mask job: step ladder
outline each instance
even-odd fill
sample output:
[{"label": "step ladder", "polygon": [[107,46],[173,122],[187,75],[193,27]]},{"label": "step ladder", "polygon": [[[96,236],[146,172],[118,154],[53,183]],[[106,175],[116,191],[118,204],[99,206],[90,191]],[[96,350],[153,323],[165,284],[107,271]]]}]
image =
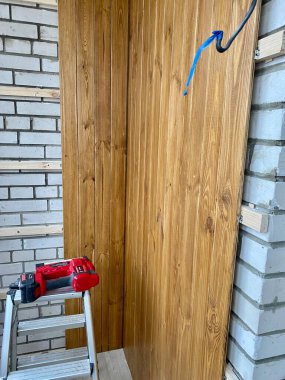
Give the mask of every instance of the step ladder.
[{"label": "step ladder", "polygon": [[[7,294],[1,357],[1,362],[0,379],[9,380],[45,380],[68,379],[82,379],[88,378],[94,380],[99,380],[92,317],[90,297],[89,291],[81,292],[74,292],[71,288],[52,291],[34,301],[37,302],[82,298],[84,314],[72,315],[66,315],[55,317],[51,317],[28,321],[18,322],[17,315],[18,306],[21,302],[20,290],[16,292],[13,304],[11,296]],[[55,331],[79,328],[86,327],[87,343],[87,347],[68,350],[62,350],[21,356],[17,357],[17,336],[35,334],[50,331]]]}]

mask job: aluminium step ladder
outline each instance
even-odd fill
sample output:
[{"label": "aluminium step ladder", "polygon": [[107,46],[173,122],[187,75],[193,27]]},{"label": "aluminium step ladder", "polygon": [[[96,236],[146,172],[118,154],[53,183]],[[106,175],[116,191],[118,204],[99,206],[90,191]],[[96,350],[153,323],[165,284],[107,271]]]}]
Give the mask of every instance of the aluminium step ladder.
[{"label": "aluminium step ladder", "polygon": [[[75,379],[88,378],[94,380],[99,380],[91,309],[90,295],[89,291],[81,292],[75,292],[70,287],[49,292],[45,295],[37,299],[35,302],[82,298],[84,310],[84,314],[58,316],[20,322],[17,319],[17,310],[21,300],[20,290],[16,292],[14,303],[12,301],[11,295],[7,294],[1,357],[1,362],[0,379],[15,380],[42,380]],[[86,327],[87,343],[87,347],[68,350],[53,351],[42,353],[21,356],[17,357],[17,336],[20,336],[45,332],[71,329]]]}]

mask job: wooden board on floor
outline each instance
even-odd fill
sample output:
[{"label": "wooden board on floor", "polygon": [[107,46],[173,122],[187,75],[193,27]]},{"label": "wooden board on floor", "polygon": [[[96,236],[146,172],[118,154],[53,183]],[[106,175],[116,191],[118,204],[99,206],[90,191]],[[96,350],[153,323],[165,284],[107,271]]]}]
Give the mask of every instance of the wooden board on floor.
[{"label": "wooden board on floor", "polygon": [[98,354],[99,379],[100,380],[132,380],[131,374],[125,357],[123,349],[119,349],[117,350],[109,351]]},{"label": "wooden board on floor", "polygon": [[130,0],[130,25],[128,109],[127,212],[126,223],[124,349],[134,379],[221,380],[224,373],[225,357],[240,205],[254,64],[254,54],[257,38],[259,7],[254,13],[250,21],[226,54],[218,54],[213,46],[203,53],[187,97],[182,96],[190,64],[199,45],[217,28],[225,30],[225,41],[240,22],[248,9],[249,1],[166,0],[162,1]]}]

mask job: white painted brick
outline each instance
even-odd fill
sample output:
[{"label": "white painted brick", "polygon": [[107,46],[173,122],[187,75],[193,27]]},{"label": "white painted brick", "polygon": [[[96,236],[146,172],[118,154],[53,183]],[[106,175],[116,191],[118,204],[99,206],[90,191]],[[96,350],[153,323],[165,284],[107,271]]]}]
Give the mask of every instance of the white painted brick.
[{"label": "white painted brick", "polygon": [[2,68],[9,69],[13,69],[30,70],[39,71],[40,69],[40,62],[39,58],[34,57],[22,56],[18,56],[5,54],[5,55],[1,54],[0,57],[0,67]]},{"label": "white painted brick", "polygon": [[25,117],[9,116],[11,117],[6,117],[6,128],[9,129],[25,130],[29,130],[30,128],[30,119],[29,117]]},{"label": "white painted brick", "polygon": [[62,174],[56,173],[48,173],[48,184],[51,185],[62,185]]},{"label": "white painted brick", "polygon": [[61,120],[59,119],[57,119],[58,130],[61,131]]},{"label": "white painted brick", "polygon": [[15,111],[14,102],[10,101],[0,101],[0,113],[3,114],[13,114]]},{"label": "white painted brick", "polygon": [[5,252],[0,252],[0,263],[9,263],[10,261],[10,252],[4,251]]},{"label": "white painted brick", "polygon": [[249,176],[245,176],[243,195],[243,200],[261,207],[271,209],[276,209],[285,210],[285,182],[276,182],[261,178]]},{"label": "white painted brick", "polygon": [[43,174],[1,174],[0,177],[0,182],[2,186],[10,186],[33,185],[44,185],[45,183],[45,175]]},{"label": "white painted brick", "polygon": [[50,74],[34,73],[16,72],[15,75],[15,84],[18,85],[34,86],[39,87],[49,87],[58,88],[59,86],[59,77],[58,75]]},{"label": "white painted brick", "polygon": [[9,286],[11,283],[16,281],[19,277],[19,275],[21,273],[17,273],[19,274],[8,275],[2,277],[2,283],[3,287],[9,287]]},{"label": "white painted brick", "polygon": [[[24,309],[19,309],[18,312],[18,317],[19,321],[25,320],[38,318],[39,316],[39,309],[34,307],[30,307],[32,308]],[[16,265],[18,264],[14,264],[12,265]]]},{"label": "white painted brick", "polygon": [[1,227],[10,226],[20,225],[21,223],[20,216],[17,214],[1,214],[0,217],[0,225]]},{"label": "white painted brick", "polygon": [[[62,247],[63,245],[63,237],[61,236],[53,236],[51,237],[34,238],[28,239],[24,239],[24,249],[36,249],[47,248]],[[0,243],[1,245],[1,240]]]},{"label": "white painted brick", "polygon": [[15,262],[33,261],[34,259],[34,251],[32,250],[18,250],[20,251],[16,251],[12,252],[12,261]]},{"label": "white painted brick", "polygon": [[250,124],[249,137],[256,139],[275,140],[285,140],[285,109],[275,109],[271,110],[266,110],[252,111],[251,113]]},{"label": "white painted brick", "polygon": [[277,176],[285,176],[285,147],[277,146],[268,146],[264,145],[256,144],[253,149],[251,160],[248,166],[248,169],[253,172],[264,175]]},{"label": "white painted brick", "polygon": [[56,43],[42,42],[35,41],[33,44],[33,52],[35,55],[48,56],[57,57],[57,45]]},{"label": "white painted brick", "polygon": [[37,249],[36,252],[36,260],[51,260],[56,259],[56,248],[49,248],[47,249]]},{"label": "white painted brick", "polygon": [[14,39],[5,39],[5,43],[6,51],[9,52],[23,54],[31,54],[31,43],[30,41]]},{"label": "white painted brick", "polygon": [[0,146],[0,157],[3,158],[44,158],[44,148],[42,147],[37,147],[27,146],[29,147],[21,146],[12,146],[8,148],[4,146]]},{"label": "white painted brick", "polygon": [[57,13],[56,11],[51,11],[43,9],[35,9],[16,6],[12,6],[12,19],[18,21],[23,21],[37,23],[42,24],[53,25],[57,25],[58,18]]},{"label": "white painted brick", "polygon": [[0,129],[4,129],[4,121],[3,116],[0,116]]},{"label": "white painted brick", "polygon": [[58,60],[56,60],[42,59],[42,70],[45,71],[50,72],[54,72],[58,73],[59,71],[59,64]]},{"label": "white painted brick", "polygon": [[4,39],[0,38],[0,51],[3,51],[3,47],[4,49],[3,44],[3,40]]},{"label": "white painted brick", "polygon": [[19,355],[28,353],[35,352],[45,351],[49,349],[49,340],[44,340],[42,341],[33,342],[22,344],[17,346],[17,354]]},{"label": "white painted brick", "polygon": [[61,315],[61,305],[49,305],[47,306],[42,306],[40,309],[40,313],[41,317],[48,317],[52,316]]},{"label": "white painted brick", "polygon": [[58,248],[58,258],[63,259],[64,257],[64,252],[63,248]]},{"label": "white painted brick", "polygon": [[63,196],[63,187],[61,186],[59,186],[59,197],[62,198]]},{"label": "white painted brick", "polygon": [[11,187],[10,192],[11,199],[12,198],[33,198],[33,188],[31,187]]},{"label": "white painted brick", "polygon": [[284,17],[285,11],[285,4],[284,0],[272,0],[263,5],[261,15],[260,27],[259,34],[262,35],[266,34],[285,25]]},{"label": "white painted brick", "polygon": [[63,336],[62,338],[54,339],[51,340],[51,349],[55,349],[64,348],[65,346],[65,339]]},{"label": "white painted brick", "polygon": [[9,7],[8,5],[0,4],[0,18],[2,19],[6,19],[4,18],[9,19],[10,17],[9,11]]},{"label": "white painted brick", "polygon": [[36,198],[56,198],[57,196],[57,187],[55,186],[45,186],[43,187],[37,187],[35,188],[35,192]]},{"label": "white painted brick", "polygon": [[26,24],[11,22],[0,21],[0,35],[4,36],[19,37],[24,38],[37,39],[38,37],[37,27],[36,25]]},{"label": "white painted brick", "polygon": [[54,145],[60,145],[61,143],[61,137],[59,133],[51,133],[31,132],[21,132],[20,135],[20,144],[29,144],[40,145],[38,144],[47,145],[45,144]]},{"label": "white painted brick", "polygon": [[269,218],[268,231],[264,233],[261,233],[247,227],[243,225],[241,225],[242,230],[243,230],[264,241],[273,243],[280,242],[284,241],[285,221],[285,215],[283,214],[279,214],[275,215],[269,214]]},{"label": "white painted brick", "polygon": [[46,210],[47,208],[47,202],[44,200],[15,200],[11,201],[1,201],[0,204],[0,211],[3,212],[16,212],[33,211],[37,211]]},{"label": "white painted brick", "polygon": [[34,130],[51,131],[55,131],[56,129],[56,119],[44,118],[34,118],[33,121],[33,128]]},{"label": "white painted brick", "polygon": [[0,188],[0,199],[8,199],[8,188]]},{"label": "white painted brick", "polygon": [[268,73],[264,73],[261,75],[256,77],[254,82],[253,101],[252,99],[253,104],[261,104],[270,103],[285,102],[285,94],[284,90],[285,84],[285,69],[282,70]]},{"label": "white painted brick", "polygon": [[22,249],[22,241],[19,239],[3,239],[5,240],[0,240],[0,251],[6,251],[17,250]]},{"label": "white painted brick", "polygon": [[46,158],[61,158],[62,156],[61,150],[61,146],[48,146],[44,149],[46,149]]},{"label": "white painted brick", "polygon": [[43,212],[31,213],[23,214],[23,223],[24,225],[31,224],[49,224],[49,223],[53,224],[58,223],[62,223],[62,213],[60,212],[56,212],[50,211],[48,212]]},{"label": "white painted brick", "polygon": [[0,143],[5,144],[16,144],[17,142],[17,133],[15,132],[9,132],[5,131],[1,132],[0,133]]},{"label": "white painted brick", "polygon": [[[33,261],[35,262],[25,262],[24,265],[24,271],[27,272],[31,272],[35,271],[36,265],[40,263],[37,261]],[[45,260],[45,263],[53,262],[57,262],[59,260]]]},{"label": "white painted brick", "polygon": [[13,263],[11,264],[4,264],[0,266],[0,275],[8,275],[13,274],[22,273],[23,268],[21,263]]},{"label": "white painted brick", "polygon": [[49,199],[49,204],[50,210],[62,210],[63,208],[63,204],[62,199],[51,199],[50,201]]},{"label": "white painted brick", "polygon": [[[37,103],[35,107],[35,103],[31,102],[17,102],[17,110],[18,114],[29,115],[58,116],[60,115],[60,105],[56,103]],[[1,101],[0,104],[0,112],[2,112],[1,107]],[[14,107],[13,110],[11,113],[15,112],[14,111]]]},{"label": "white painted brick", "polygon": [[49,339],[56,338],[63,338],[61,337],[65,334],[64,333],[63,331],[52,331],[48,332],[39,333],[32,335],[28,335],[28,341],[31,342],[36,341]]},{"label": "white painted brick", "polygon": [[13,82],[12,71],[4,70],[0,70],[0,83],[3,84],[12,84]]},{"label": "white painted brick", "polygon": [[58,28],[45,26],[40,26],[40,38],[41,40],[54,41],[58,41]]}]

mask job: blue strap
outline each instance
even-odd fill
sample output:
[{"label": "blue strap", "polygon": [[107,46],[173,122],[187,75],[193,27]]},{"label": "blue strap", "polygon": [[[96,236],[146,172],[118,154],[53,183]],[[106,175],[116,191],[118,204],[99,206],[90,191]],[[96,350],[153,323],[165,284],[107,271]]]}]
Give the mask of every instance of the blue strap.
[{"label": "blue strap", "polygon": [[207,48],[215,39],[220,40],[222,40],[223,36],[223,31],[218,30],[212,32],[212,36],[207,39],[199,48],[196,54],[192,65],[190,70],[188,78],[186,84],[186,88],[183,95],[185,96],[187,95],[189,86],[192,79],[194,75],[197,64],[203,50]]}]

